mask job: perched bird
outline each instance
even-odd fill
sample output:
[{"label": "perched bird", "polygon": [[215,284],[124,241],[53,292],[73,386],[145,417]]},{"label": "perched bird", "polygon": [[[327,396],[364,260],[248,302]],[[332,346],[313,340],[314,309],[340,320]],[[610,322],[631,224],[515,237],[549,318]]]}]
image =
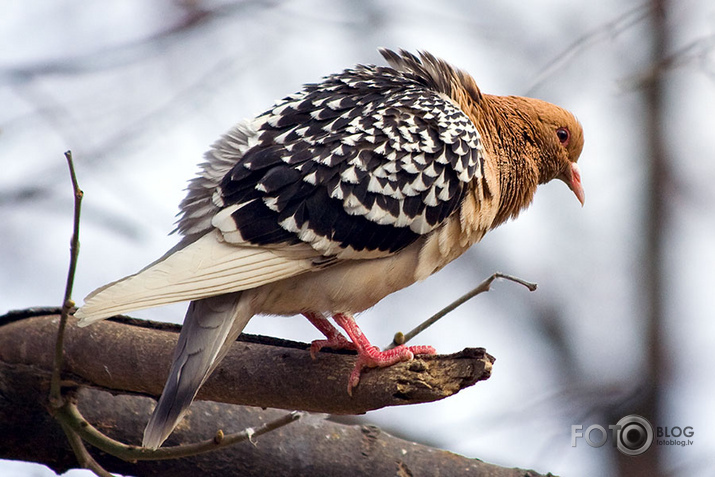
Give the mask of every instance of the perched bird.
[{"label": "perched bird", "polygon": [[[465,252],[489,230],[514,217],[530,204],[538,185],[558,178],[565,182],[583,205],[584,195],[577,161],[583,146],[582,127],[570,112],[538,99],[482,94],[471,76],[428,53],[379,51],[391,66],[357,66],[303,87],[254,119],[238,124],[212,146],[198,176],[189,183],[177,229],[183,236],[178,245],[142,271],[93,291],[76,314],[82,325],[132,310],[190,300],[167,383],[144,433],[143,446],[157,449],[173,430],[203,384],[254,314],[305,315],[327,338],[312,343],[312,354],[324,346],[357,349],[357,364],[348,381],[348,390],[357,385],[363,367],[387,366],[422,353],[435,353],[431,346],[401,346],[383,353],[369,343],[352,316],[374,305],[384,297],[431,275]],[[347,339],[327,320],[330,316],[347,333]]]}]

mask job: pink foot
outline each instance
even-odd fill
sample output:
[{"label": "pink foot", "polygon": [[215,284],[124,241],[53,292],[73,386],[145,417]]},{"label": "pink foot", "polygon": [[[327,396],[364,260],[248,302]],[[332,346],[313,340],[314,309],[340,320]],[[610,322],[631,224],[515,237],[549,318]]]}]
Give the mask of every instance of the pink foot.
[{"label": "pink foot", "polygon": [[358,358],[354,368],[350,375],[348,385],[348,394],[352,395],[352,389],[358,385],[362,371],[367,367],[387,367],[403,361],[409,361],[413,359],[415,355],[429,355],[436,354],[436,350],[430,346],[410,346],[400,345],[394,348],[384,351],[380,351],[378,347],[371,345],[363,350],[358,350]]},{"label": "pink foot", "polygon": [[424,354],[430,355],[436,354],[436,350],[430,346],[409,346],[401,345],[389,350],[381,351],[377,347],[372,345],[355,322],[353,317],[346,314],[340,313],[333,316],[336,323],[344,329],[352,341],[358,352],[358,358],[355,366],[349,377],[348,388],[348,394],[352,395],[352,390],[359,382],[362,371],[365,367],[386,367],[404,361],[408,361],[413,359],[415,355]]}]

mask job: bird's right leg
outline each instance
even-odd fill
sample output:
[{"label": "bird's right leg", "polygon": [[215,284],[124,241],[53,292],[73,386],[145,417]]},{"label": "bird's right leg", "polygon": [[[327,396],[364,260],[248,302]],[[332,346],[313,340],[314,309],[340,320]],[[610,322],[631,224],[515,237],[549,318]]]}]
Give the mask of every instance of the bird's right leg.
[{"label": "bird's right leg", "polygon": [[311,342],[310,351],[311,356],[314,360],[316,355],[324,346],[335,349],[356,349],[356,345],[343,336],[340,332],[322,313],[312,312],[306,312],[302,314],[319,330],[326,336],[327,340],[315,340]]},{"label": "bird's right leg", "polygon": [[337,324],[344,329],[354,344],[358,354],[358,358],[355,366],[349,378],[348,387],[348,394],[352,395],[352,389],[357,386],[363,369],[367,367],[386,367],[391,366],[400,362],[412,360],[415,355],[433,355],[437,353],[433,347],[420,345],[416,346],[407,346],[403,344],[388,350],[382,351],[377,347],[371,344],[360,328],[359,328],[352,315],[343,313],[337,313],[333,317]]}]

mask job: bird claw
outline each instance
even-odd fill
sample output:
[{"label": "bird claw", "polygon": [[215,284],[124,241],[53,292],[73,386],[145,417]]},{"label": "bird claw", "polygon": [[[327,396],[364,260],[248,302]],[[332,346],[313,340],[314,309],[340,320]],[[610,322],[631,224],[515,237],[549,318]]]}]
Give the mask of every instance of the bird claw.
[{"label": "bird claw", "polygon": [[385,351],[380,351],[378,347],[370,345],[362,350],[358,350],[358,358],[348,380],[348,394],[352,397],[352,390],[358,385],[363,368],[386,367],[405,361],[413,360],[415,355],[431,355],[436,354],[436,350],[430,346],[409,346],[401,345]]}]

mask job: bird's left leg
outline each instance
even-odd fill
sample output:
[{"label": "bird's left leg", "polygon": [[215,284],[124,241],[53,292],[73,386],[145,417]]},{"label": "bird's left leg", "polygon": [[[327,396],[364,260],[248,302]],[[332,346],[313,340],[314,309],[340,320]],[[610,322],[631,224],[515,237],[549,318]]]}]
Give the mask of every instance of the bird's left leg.
[{"label": "bird's left leg", "polygon": [[431,355],[437,352],[432,346],[410,346],[400,345],[394,348],[384,351],[380,351],[378,347],[372,345],[368,339],[363,333],[351,315],[342,313],[338,313],[332,317],[339,326],[343,328],[350,338],[357,350],[358,354],[358,359],[349,379],[348,386],[348,393],[351,394],[354,387],[358,384],[362,370],[366,367],[385,367],[390,366],[399,362],[412,360],[414,355],[423,354]]},{"label": "bird's left leg", "polygon": [[311,342],[310,351],[311,356],[314,360],[316,355],[324,346],[335,349],[356,349],[356,346],[343,336],[322,313],[312,312],[306,312],[302,314],[319,330],[326,336],[327,340],[315,340]]}]

